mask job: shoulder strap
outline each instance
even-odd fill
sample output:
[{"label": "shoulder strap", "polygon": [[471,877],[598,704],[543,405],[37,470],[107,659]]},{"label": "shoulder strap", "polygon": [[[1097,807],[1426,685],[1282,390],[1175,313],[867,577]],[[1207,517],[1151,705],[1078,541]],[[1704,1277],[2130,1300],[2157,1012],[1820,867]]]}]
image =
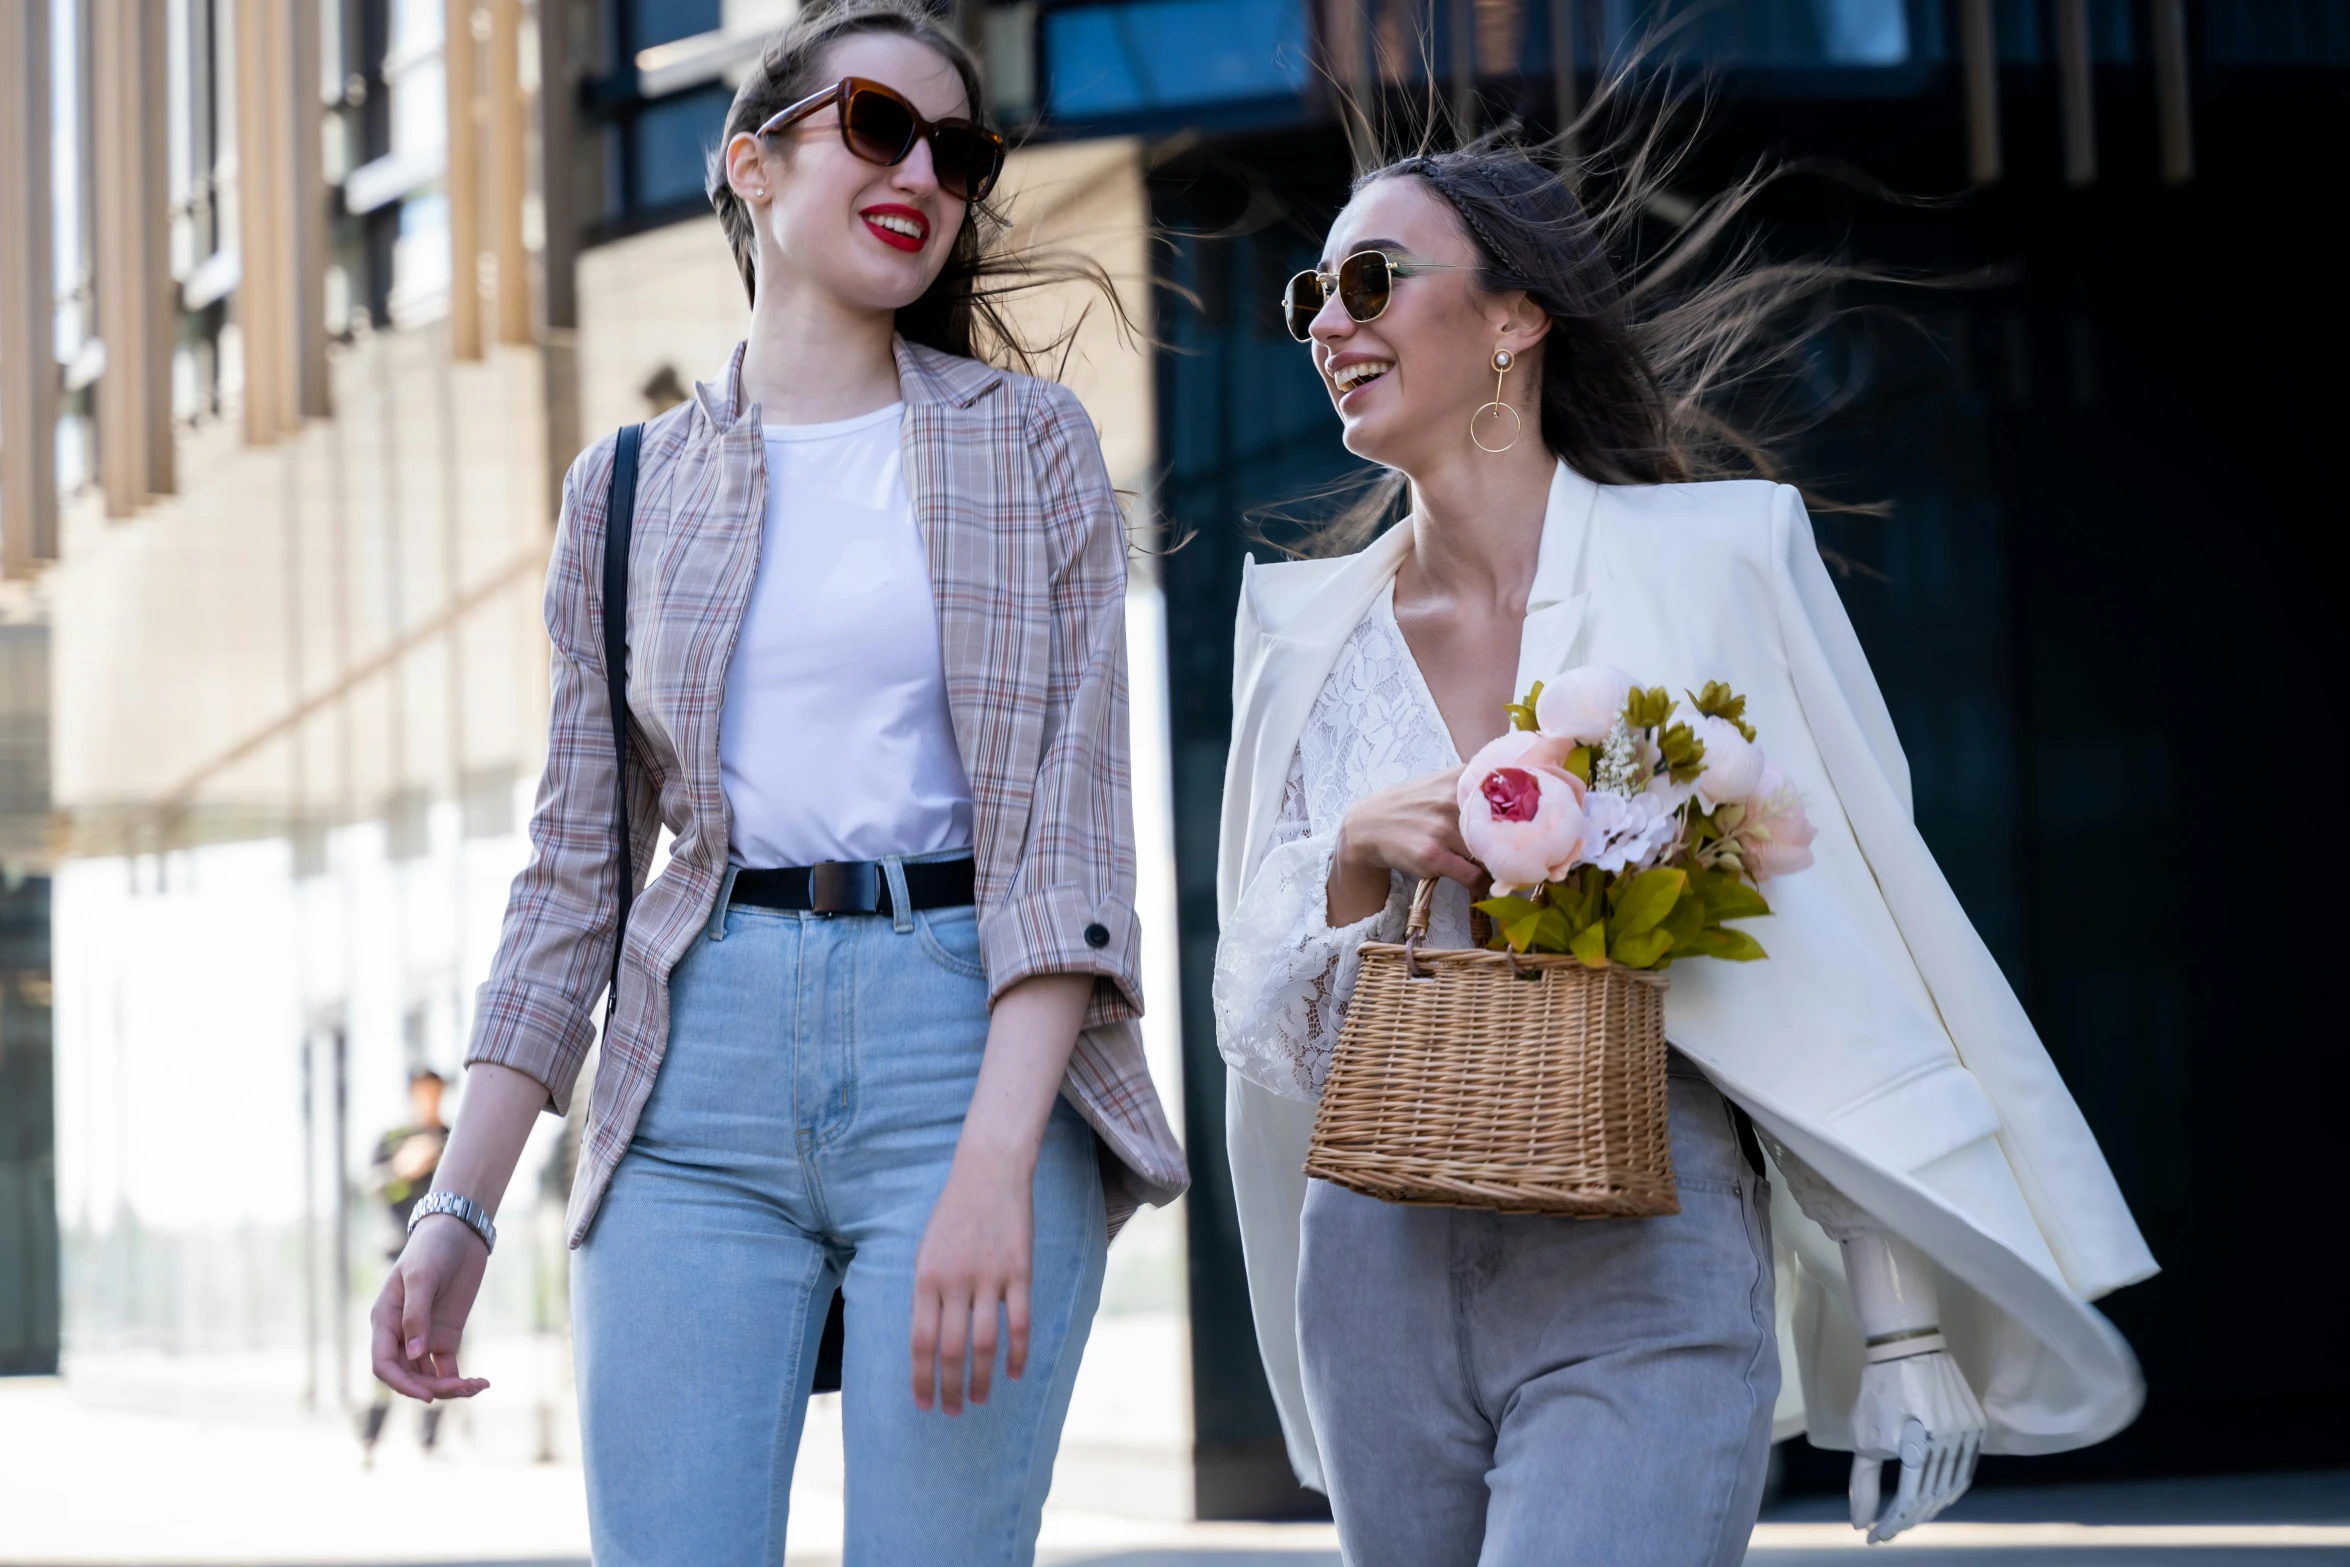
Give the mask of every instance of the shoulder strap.
[{"label": "shoulder strap", "polygon": [[607,999],[607,1028],[616,1010],[622,948],[632,901],[634,872],[630,828],[628,769],[627,645],[626,634],[630,545],[642,424],[632,424],[619,430],[608,502],[603,571],[602,618],[603,644],[615,758],[618,898],[610,982]]}]

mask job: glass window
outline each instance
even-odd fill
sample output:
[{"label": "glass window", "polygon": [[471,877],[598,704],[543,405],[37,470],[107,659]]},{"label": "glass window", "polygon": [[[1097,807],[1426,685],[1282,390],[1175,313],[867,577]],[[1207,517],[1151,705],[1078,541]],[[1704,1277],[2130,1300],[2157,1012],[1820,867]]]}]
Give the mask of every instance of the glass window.
[{"label": "glass window", "polygon": [[1281,96],[1300,92],[1310,71],[1305,12],[1300,4],[1268,4],[1261,0],[1146,0],[1138,4],[1093,6],[1048,12],[1044,40],[1050,110],[1063,115],[1110,115],[1177,106]]},{"label": "glass window", "polygon": [[648,105],[639,113],[634,127],[631,205],[640,212],[702,198],[704,189],[706,155],[718,142],[733,93],[724,86],[713,86]]}]

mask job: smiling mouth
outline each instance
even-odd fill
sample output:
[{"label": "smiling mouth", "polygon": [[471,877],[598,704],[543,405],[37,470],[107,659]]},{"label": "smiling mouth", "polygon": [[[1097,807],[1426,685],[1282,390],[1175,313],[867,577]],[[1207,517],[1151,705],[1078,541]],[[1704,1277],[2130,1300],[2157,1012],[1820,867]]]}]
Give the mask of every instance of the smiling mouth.
[{"label": "smiling mouth", "polygon": [[1378,379],[1394,368],[1393,361],[1360,361],[1332,373],[1331,379],[1342,397],[1355,389]]},{"label": "smiling mouth", "polygon": [[927,240],[928,226],[919,216],[902,211],[870,210],[859,214],[877,238],[897,249],[908,251],[919,251]]}]

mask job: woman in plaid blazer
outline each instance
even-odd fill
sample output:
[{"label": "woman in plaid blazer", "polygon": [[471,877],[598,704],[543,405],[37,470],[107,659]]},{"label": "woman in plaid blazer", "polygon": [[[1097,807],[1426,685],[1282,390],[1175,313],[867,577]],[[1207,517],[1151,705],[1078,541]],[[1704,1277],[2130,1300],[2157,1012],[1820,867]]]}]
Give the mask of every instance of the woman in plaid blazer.
[{"label": "woman in plaid blazer", "polygon": [[[981,285],[1001,141],[981,127],[973,62],[912,0],[849,0],[803,11],[737,93],[710,189],[752,297],[752,329],[722,376],[644,428],[627,575],[628,812],[640,880],[659,827],[674,835],[670,859],[629,911],[570,1218],[585,1460],[598,1562],[780,1560],[790,1475],[820,1330],[836,1287],[850,1303],[843,1370],[849,1562],[1028,1561],[1109,1238],[1138,1204],[1170,1201],[1188,1177],[1142,1058],[1123,646],[1125,531],[1090,422],[1068,390],[973,358],[974,335],[1009,343]],[[612,439],[573,464],[547,590],[554,695],[546,771],[492,973],[479,995],[465,1105],[425,1212],[374,1313],[376,1374],[417,1398],[473,1396],[487,1384],[458,1372],[457,1344],[495,1233],[489,1220],[538,1111],[563,1112],[590,1044],[618,923],[613,739],[600,631]],[[920,549],[937,633],[945,753],[967,785],[967,843],[900,843],[857,864],[765,865],[744,853],[748,785],[818,798],[858,771],[856,714],[888,700],[853,659],[783,683],[848,727],[754,757],[721,751],[749,612],[775,595],[832,614],[792,573],[818,568],[773,544],[807,491],[769,490],[784,439],[868,425],[898,409],[885,467],[902,536],[859,547]],[[907,809],[874,784],[880,818]]]}]

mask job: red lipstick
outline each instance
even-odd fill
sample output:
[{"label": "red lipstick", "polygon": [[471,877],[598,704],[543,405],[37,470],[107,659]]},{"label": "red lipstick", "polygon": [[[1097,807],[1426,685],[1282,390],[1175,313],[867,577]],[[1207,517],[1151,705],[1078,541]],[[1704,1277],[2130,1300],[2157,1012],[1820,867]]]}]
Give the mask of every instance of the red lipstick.
[{"label": "red lipstick", "polygon": [[[924,246],[930,233],[930,221],[917,209],[900,204],[879,204],[861,210],[860,214],[869,232],[886,244],[903,252],[919,252]],[[916,229],[915,233],[909,234],[875,220],[884,218],[897,220]]]}]

